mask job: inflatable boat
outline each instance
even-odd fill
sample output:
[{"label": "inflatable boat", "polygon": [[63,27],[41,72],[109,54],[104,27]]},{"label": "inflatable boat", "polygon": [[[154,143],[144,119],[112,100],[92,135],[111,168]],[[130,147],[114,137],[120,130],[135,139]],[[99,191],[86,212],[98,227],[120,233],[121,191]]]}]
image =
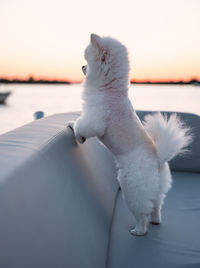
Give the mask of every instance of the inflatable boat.
[{"label": "inflatable boat", "polygon": [[[138,237],[130,235],[130,229],[134,227],[134,217],[130,214],[123,201],[120,189],[116,179],[116,171],[112,156],[108,150],[95,138],[88,139],[83,145],[77,144],[70,129],[66,127],[69,121],[74,120],[78,117],[78,113],[58,114],[38,120],[0,136],[0,267],[5,268],[122,268],[141,268],[152,267],[156,268],[187,267],[195,268],[200,267],[200,117],[193,114],[180,113],[179,115],[192,129],[195,138],[186,155],[177,157],[170,163],[173,177],[173,186],[166,199],[162,212],[162,223],[158,226],[150,225],[146,236]],[[143,111],[137,111],[141,120],[147,112]]]},{"label": "inflatable boat", "polygon": [[7,98],[11,93],[10,91],[6,92],[0,92],[0,104],[4,104],[5,103]]}]

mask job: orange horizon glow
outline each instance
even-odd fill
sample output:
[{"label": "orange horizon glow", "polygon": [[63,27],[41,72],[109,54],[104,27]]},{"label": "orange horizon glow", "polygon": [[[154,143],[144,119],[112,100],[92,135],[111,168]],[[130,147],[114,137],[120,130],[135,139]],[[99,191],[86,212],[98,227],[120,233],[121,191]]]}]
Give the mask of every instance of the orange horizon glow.
[{"label": "orange horizon glow", "polygon": [[31,78],[36,81],[41,80],[53,81],[57,81],[73,83],[79,83],[83,82],[84,79],[69,79],[65,77],[57,76],[36,76],[32,74],[28,75],[22,76],[10,75],[12,76],[5,75],[0,76],[0,79],[15,80],[27,81],[28,80]]},{"label": "orange horizon glow", "polygon": [[[132,64],[130,74],[130,81],[136,81],[141,82],[148,81],[152,82],[165,81],[175,81],[173,82],[182,81],[186,82],[193,79],[200,80],[200,68],[198,68],[197,64],[184,65],[180,63],[176,63],[176,65],[172,63],[166,63],[151,65],[150,62],[145,63],[145,62],[134,63],[136,64]],[[69,66],[62,64],[56,66],[56,68],[52,66],[42,66],[38,64],[34,64],[30,72],[25,64],[25,67],[20,63],[19,65],[11,64],[11,67],[4,68],[4,72],[0,71],[0,78],[12,79],[27,80],[31,77],[36,80],[55,80],[64,81],[72,83],[82,82],[84,79],[84,74],[82,73],[81,66],[86,63],[83,61],[76,64],[72,64]]]},{"label": "orange horizon glow", "polygon": [[[35,76],[31,74],[27,76],[15,76],[17,75],[11,76],[0,76],[0,79],[17,80],[26,81],[30,79],[31,78],[36,81],[41,80],[51,81],[68,82],[73,84],[74,83],[81,83],[84,81],[84,77],[76,80],[77,79],[72,79],[64,77],[54,76],[55,77],[45,76]],[[177,79],[172,78],[168,77],[170,78],[161,79],[163,78],[156,79],[146,78],[140,79],[132,77],[130,77],[130,82],[139,83],[149,82],[152,83],[174,82],[184,82],[186,83],[192,81],[190,80],[195,80],[200,81],[200,75],[199,77],[195,76],[191,76],[190,78],[175,78]]]}]

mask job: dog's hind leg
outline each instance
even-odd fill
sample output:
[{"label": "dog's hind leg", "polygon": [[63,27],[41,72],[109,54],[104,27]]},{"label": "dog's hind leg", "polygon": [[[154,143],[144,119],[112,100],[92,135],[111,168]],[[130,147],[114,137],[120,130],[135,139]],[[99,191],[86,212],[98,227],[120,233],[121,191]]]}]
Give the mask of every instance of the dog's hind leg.
[{"label": "dog's hind leg", "polygon": [[151,213],[151,218],[150,220],[151,224],[157,225],[161,223],[161,210],[163,202],[165,195],[160,195],[158,199],[154,202],[154,207],[152,212]]},{"label": "dog's hind leg", "polygon": [[131,233],[131,234],[139,236],[145,235],[147,231],[148,217],[148,216],[144,214],[140,214],[136,216],[135,215],[136,220],[136,224],[135,228],[130,231]]}]

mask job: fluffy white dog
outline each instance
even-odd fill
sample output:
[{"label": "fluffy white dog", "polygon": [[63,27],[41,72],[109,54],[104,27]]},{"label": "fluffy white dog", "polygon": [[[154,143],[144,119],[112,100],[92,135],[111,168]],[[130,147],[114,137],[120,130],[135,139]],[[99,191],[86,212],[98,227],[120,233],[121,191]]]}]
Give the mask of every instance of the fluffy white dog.
[{"label": "fluffy white dog", "polygon": [[136,221],[136,227],[130,232],[135,235],[144,235],[147,231],[147,225],[149,220],[154,224],[159,224],[161,221],[161,208],[166,194],[171,186],[171,176],[168,164],[167,162],[179,153],[183,152],[183,148],[188,145],[191,139],[187,128],[184,128],[181,122],[174,113],[169,119],[159,113],[146,116],[144,124],[142,124],[132,106],[128,97],[129,77],[129,63],[127,49],[120,42],[109,37],[100,37],[91,33],[91,41],[85,51],[85,59],[89,65],[81,67],[86,75],[84,86],[83,99],[84,101],[82,114],[74,123],[70,121],[69,126],[73,130],[77,140],[82,143],[88,138],[97,136],[102,143],[111,151],[116,162],[118,173],[118,180],[121,187],[124,199],[128,207],[135,217]]}]

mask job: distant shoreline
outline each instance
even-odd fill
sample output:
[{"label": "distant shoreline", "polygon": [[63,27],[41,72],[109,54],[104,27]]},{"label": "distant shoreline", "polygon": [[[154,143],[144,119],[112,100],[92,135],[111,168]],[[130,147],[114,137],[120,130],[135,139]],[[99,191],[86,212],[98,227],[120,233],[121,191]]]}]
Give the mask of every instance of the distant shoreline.
[{"label": "distant shoreline", "polygon": [[[33,79],[32,77],[26,80],[16,79],[14,79],[0,78],[0,84],[14,84],[12,83],[19,84],[78,84],[82,82],[73,82],[61,80],[55,80],[37,79]],[[194,79],[192,79],[188,81],[137,81],[131,80],[130,83],[133,84],[149,84],[168,85],[200,85],[200,80]]]},{"label": "distant shoreline", "polygon": [[200,85],[200,80],[194,79],[192,79],[188,81],[133,81],[133,80],[129,82],[132,84],[151,84],[166,85]]},{"label": "distant shoreline", "polygon": [[4,78],[0,78],[0,84],[13,84],[11,83],[20,84],[73,84],[76,82],[72,82],[61,80],[52,80],[40,79],[36,79],[30,78],[26,80],[16,79],[10,79]]}]

